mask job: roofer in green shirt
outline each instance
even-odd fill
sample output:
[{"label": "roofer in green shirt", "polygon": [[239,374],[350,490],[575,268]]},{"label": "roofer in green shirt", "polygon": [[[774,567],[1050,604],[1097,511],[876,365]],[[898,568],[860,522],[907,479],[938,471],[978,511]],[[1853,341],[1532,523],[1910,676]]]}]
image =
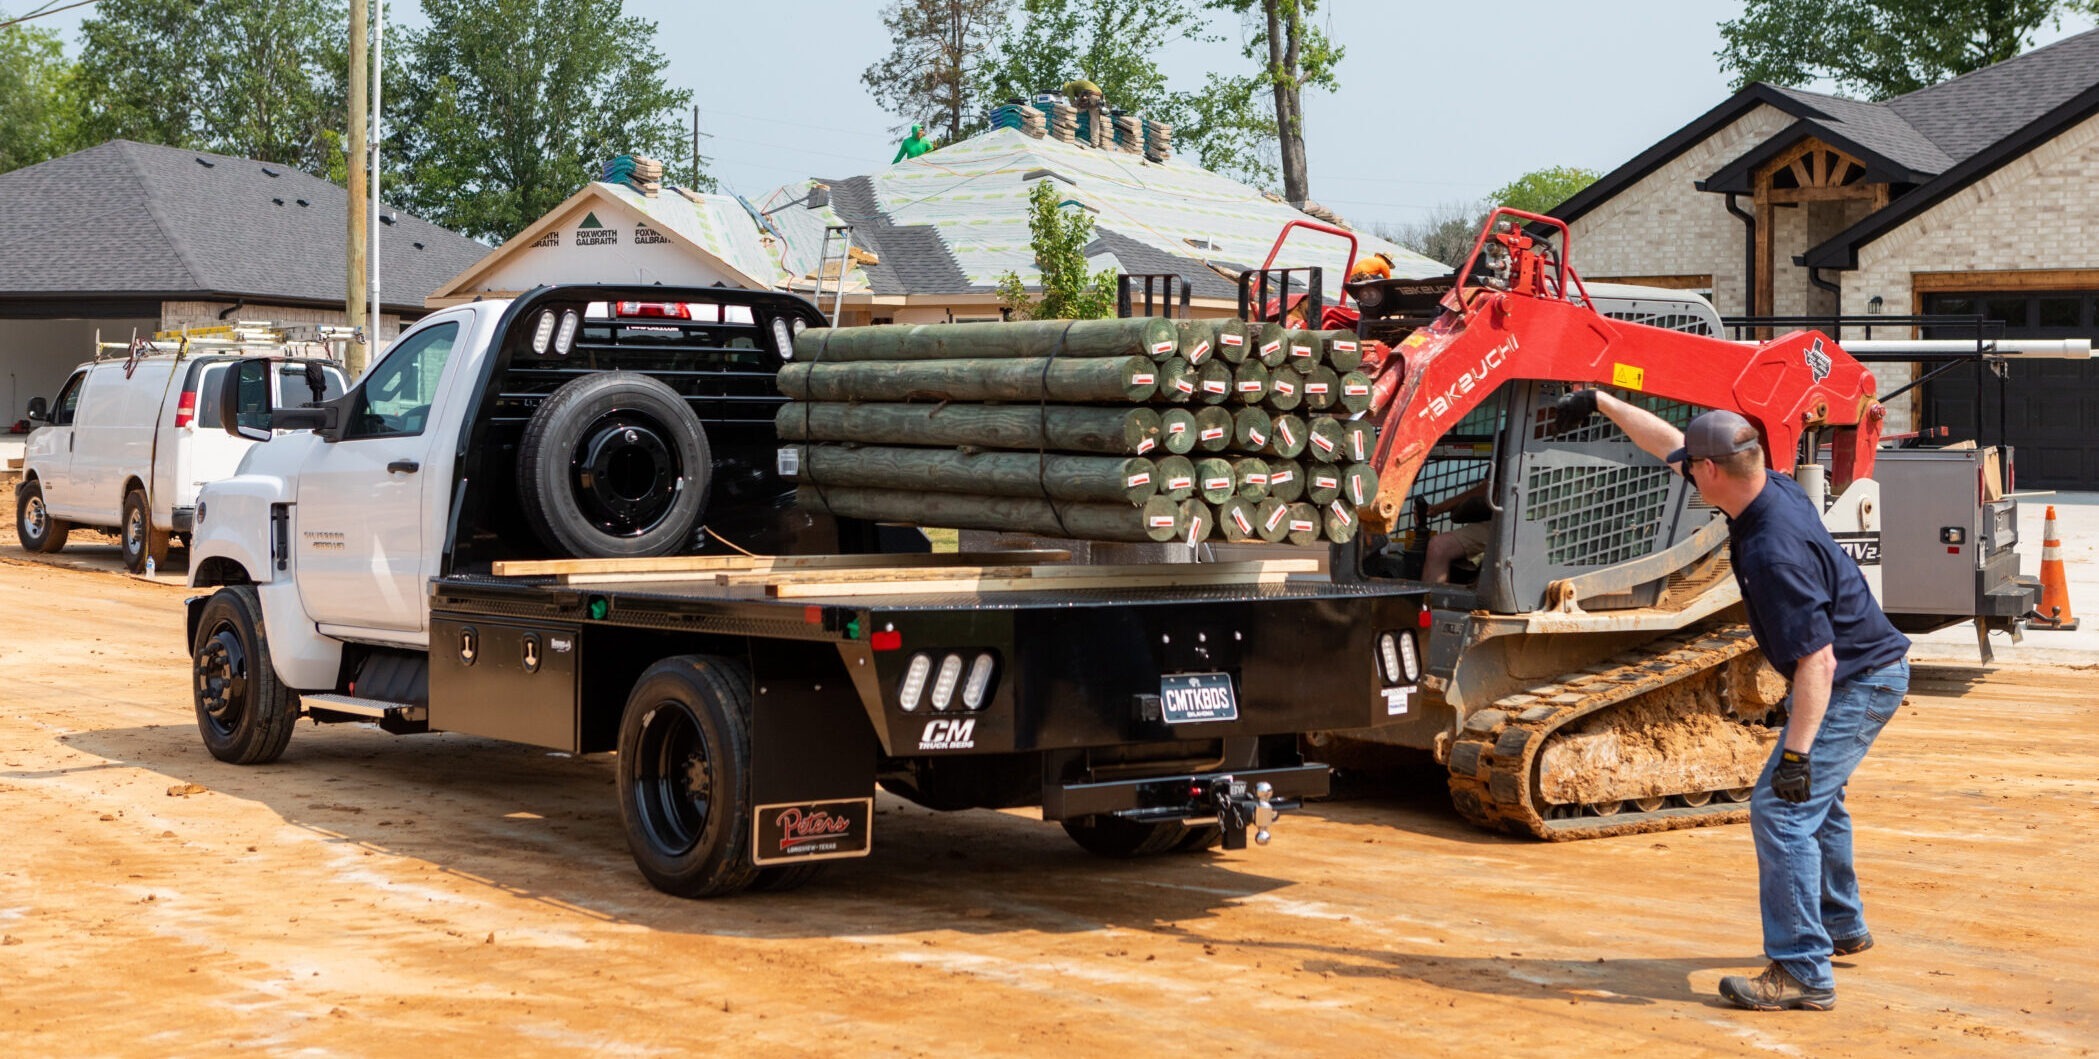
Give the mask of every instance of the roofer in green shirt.
[{"label": "roofer in green shirt", "polygon": [[931,142],[923,137],[923,124],[914,124],[909,136],[902,141],[898,153],[892,161],[893,164],[925,154],[933,148]]}]

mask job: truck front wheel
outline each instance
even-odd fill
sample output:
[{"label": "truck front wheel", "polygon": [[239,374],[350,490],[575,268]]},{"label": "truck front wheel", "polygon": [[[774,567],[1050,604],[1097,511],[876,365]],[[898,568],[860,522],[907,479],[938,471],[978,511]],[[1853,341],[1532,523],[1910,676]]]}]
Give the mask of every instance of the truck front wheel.
[{"label": "truck front wheel", "polygon": [[193,647],[193,692],[200,731],[207,749],[218,760],[243,765],[268,763],[280,757],[292,734],[299,708],[298,696],[279,681],[270,657],[259,599],[254,586],[240,585],[220,588],[203,606]]},{"label": "truck front wheel", "polygon": [[64,547],[70,530],[69,524],[51,516],[44,498],[40,482],[32,480],[22,486],[18,493],[18,540],[25,551],[36,553],[57,553]]},{"label": "truck front wheel", "polygon": [[759,873],[751,858],[749,679],[741,668],[717,657],[683,656],[659,661],[642,674],[625,707],[619,739],[618,786],[624,830],[637,866],[654,887],[672,895],[697,898],[730,894],[750,887]]}]

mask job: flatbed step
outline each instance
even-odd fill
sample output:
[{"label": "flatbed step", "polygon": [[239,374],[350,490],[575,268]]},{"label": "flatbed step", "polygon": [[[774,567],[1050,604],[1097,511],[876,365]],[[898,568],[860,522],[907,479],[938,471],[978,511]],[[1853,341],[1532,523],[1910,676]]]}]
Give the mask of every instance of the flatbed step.
[{"label": "flatbed step", "polygon": [[332,693],[302,694],[302,703],[308,709],[323,709],[335,712],[369,717],[382,720],[390,716],[405,721],[427,721],[428,710],[425,706]]}]

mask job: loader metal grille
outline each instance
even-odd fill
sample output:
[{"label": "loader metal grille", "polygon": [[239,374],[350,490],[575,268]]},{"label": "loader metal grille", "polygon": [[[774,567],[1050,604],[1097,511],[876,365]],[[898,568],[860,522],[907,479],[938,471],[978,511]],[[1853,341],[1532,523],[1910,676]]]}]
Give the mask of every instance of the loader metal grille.
[{"label": "loader metal grille", "polygon": [[[1409,493],[1407,512],[1410,519],[1414,504],[1432,506],[1471,489],[1489,476],[1494,456],[1494,441],[1506,422],[1508,388],[1504,388],[1458,421],[1436,444],[1429,459],[1425,461]],[[1431,531],[1441,533],[1455,525],[1451,512],[1432,516],[1426,523]]]},{"label": "loader metal grille", "polygon": [[1523,511],[1527,520],[1544,523],[1548,563],[1570,566],[1605,566],[1647,555],[1656,550],[1671,499],[1674,473],[1663,467],[1616,465],[1584,461],[1585,465],[1541,467],[1529,474]]}]

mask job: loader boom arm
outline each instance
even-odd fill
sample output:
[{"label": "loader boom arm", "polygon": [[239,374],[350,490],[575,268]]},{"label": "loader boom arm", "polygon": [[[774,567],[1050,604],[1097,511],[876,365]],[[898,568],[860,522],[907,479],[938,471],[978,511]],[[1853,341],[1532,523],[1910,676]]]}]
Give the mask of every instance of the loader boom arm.
[{"label": "loader boom arm", "polygon": [[[1379,422],[1373,465],[1380,482],[1375,508],[1364,514],[1370,528],[1388,531],[1400,522],[1401,507],[1434,443],[1506,381],[1533,380],[1613,387],[1739,413],[1759,430],[1771,469],[1791,474],[1802,435],[1809,430],[1833,430],[1833,484],[1839,491],[1853,479],[1869,477],[1884,418],[1872,373],[1827,337],[1812,331],[1793,332],[1754,346],[1607,318],[1568,292],[1580,290],[1580,279],[1555,252],[1513,224],[1496,227],[1504,215],[1556,227],[1567,246],[1567,228],[1558,220],[1501,207],[1494,212],[1437,321],[1408,336],[1387,356],[1374,381],[1372,414]],[[1510,430],[1549,430],[1550,423],[1511,424]],[[1484,282],[1473,266],[1484,257],[1487,267]]]}]

